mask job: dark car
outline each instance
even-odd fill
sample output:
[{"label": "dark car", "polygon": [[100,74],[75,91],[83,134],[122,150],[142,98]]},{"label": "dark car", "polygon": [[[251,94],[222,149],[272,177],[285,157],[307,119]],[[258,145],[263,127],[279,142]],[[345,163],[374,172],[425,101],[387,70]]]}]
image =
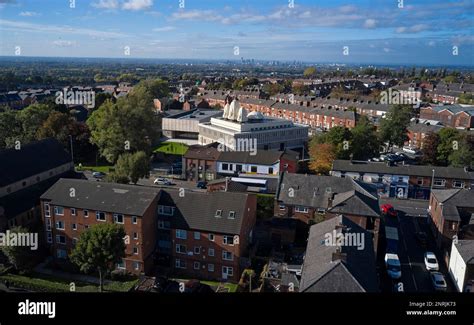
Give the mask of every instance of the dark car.
[{"label": "dark car", "polygon": [[153,289],[157,292],[165,292],[170,282],[167,278],[160,276],[155,278],[155,283],[154,281]]},{"label": "dark car", "polygon": [[416,233],[415,234],[416,239],[420,244],[421,246],[425,247],[427,243],[428,236],[427,236],[426,232],[421,231]]},{"label": "dark car", "polygon": [[206,189],[207,187],[207,183],[203,181],[199,181],[199,183],[198,181],[196,187],[202,189]]}]

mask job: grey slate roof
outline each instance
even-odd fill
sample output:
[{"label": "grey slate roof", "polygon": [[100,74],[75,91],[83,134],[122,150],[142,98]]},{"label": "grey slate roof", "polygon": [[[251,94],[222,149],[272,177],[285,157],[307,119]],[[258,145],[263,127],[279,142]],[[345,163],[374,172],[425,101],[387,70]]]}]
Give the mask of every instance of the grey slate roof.
[{"label": "grey slate roof", "polygon": [[455,245],[459,253],[463,259],[466,264],[474,264],[474,240],[458,240],[458,243],[456,244]]},{"label": "grey slate roof", "polygon": [[[302,271],[300,286],[300,292],[374,292],[378,291],[378,283],[376,271],[375,257],[372,234],[351,221],[347,217],[339,216],[314,225],[310,229],[310,231]],[[346,255],[345,259],[333,258],[333,254],[337,252],[337,247],[325,244],[325,235],[329,233],[333,234],[334,229],[338,233],[343,232],[342,228],[335,229],[337,224],[341,224],[347,227],[345,231],[363,235],[364,244],[365,248],[360,250],[355,246],[341,246],[341,253]]]},{"label": "grey slate roof", "polygon": [[331,211],[338,213],[350,213],[355,214],[360,213],[365,216],[372,216],[376,217],[380,215],[377,192],[375,188],[371,185],[356,181],[350,178],[341,178],[329,176],[321,176],[284,173],[281,179],[279,189],[277,193],[277,200],[289,205],[293,205],[327,209],[329,205],[329,199],[334,195]]},{"label": "grey slate roof", "polygon": [[[96,182],[85,180],[63,179],[59,180],[47,191],[40,198],[48,201],[53,205],[78,208],[138,216],[142,216],[152,203],[157,198],[159,190],[158,188],[103,182]],[[71,188],[75,190],[75,196],[71,198],[70,193]]]},{"label": "grey slate roof", "polygon": [[[161,191],[158,204],[177,207],[176,208],[173,216],[158,215],[161,220],[169,220],[171,224],[171,228],[182,229],[188,229],[212,232],[226,234],[238,234],[240,233],[246,211],[245,210],[246,202],[249,194],[233,192],[196,192],[186,191],[184,197],[180,197],[177,190],[169,189]],[[229,218],[229,211],[235,211],[235,216],[233,220]],[[216,210],[222,210],[222,217],[216,217]]]},{"label": "grey slate roof", "polygon": [[447,220],[456,221],[460,221],[464,219],[470,218],[469,212],[464,212],[463,208],[474,208],[474,190],[462,189],[452,189],[440,190],[434,189],[432,193],[438,201],[438,202],[443,203],[443,218]]},{"label": "grey slate roof", "polygon": [[354,172],[365,173],[386,174],[397,175],[420,176],[431,177],[433,168],[435,171],[435,178],[448,178],[470,180],[474,179],[470,173],[462,168],[433,166],[411,165],[403,165],[387,166],[387,164],[383,162],[352,161],[349,160],[334,160],[332,171]]},{"label": "grey slate roof", "polygon": [[0,187],[6,186],[13,183],[32,176],[71,162],[71,155],[65,151],[61,143],[52,138],[46,139],[22,145],[20,151],[13,148],[0,151]]}]

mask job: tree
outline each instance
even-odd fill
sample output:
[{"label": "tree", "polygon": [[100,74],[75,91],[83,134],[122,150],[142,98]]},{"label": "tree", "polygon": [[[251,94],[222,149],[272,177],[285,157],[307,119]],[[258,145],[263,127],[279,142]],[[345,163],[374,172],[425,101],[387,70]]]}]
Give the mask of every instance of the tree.
[{"label": "tree", "polygon": [[0,112],[0,149],[8,148],[12,147],[17,140],[21,141],[20,137],[21,133],[21,124],[16,117],[17,113],[15,110],[8,109],[3,112]]},{"label": "tree", "polygon": [[334,145],[330,143],[314,143],[310,146],[309,153],[311,159],[309,165],[310,169],[318,174],[328,174],[332,167],[332,163],[336,158],[336,149]]},{"label": "tree", "polygon": [[423,155],[422,160],[424,164],[434,165],[438,165],[438,160],[437,149],[440,142],[440,138],[438,134],[433,132],[429,132],[425,137],[422,150],[421,150]]},{"label": "tree", "polygon": [[103,279],[105,272],[114,270],[116,263],[120,263],[125,254],[125,244],[124,239],[126,235],[124,228],[115,224],[105,224],[94,225],[80,235],[79,239],[70,256],[71,261],[78,266],[82,272],[98,271],[99,275],[100,291],[103,292]]},{"label": "tree", "polygon": [[150,161],[146,153],[141,151],[134,153],[127,153],[120,155],[115,166],[115,171],[112,175],[112,180],[121,183],[127,183],[130,181],[135,184],[137,183],[140,178],[148,177],[150,174]]},{"label": "tree", "polygon": [[376,129],[374,125],[370,122],[366,116],[361,116],[357,124],[351,131],[352,136],[352,140],[350,146],[350,150],[352,153],[354,159],[365,160],[376,156],[379,152],[380,143],[377,137]]},{"label": "tree", "polygon": [[37,132],[48,118],[53,110],[50,107],[44,104],[32,104],[26,108],[21,111],[17,113],[17,118],[21,126],[21,135],[19,135],[23,143],[28,143],[33,141],[37,139]]},{"label": "tree", "polygon": [[453,152],[459,148],[459,138],[460,138],[458,130],[453,128],[443,128],[438,132],[439,138],[439,143],[437,147],[437,160],[440,165],[447,166],[449,162],[449,157]]},{"label": "tree", "polygon": [[314,67],[309,67],[305,69],[303,75],[306,77],[314,77],[316,74],[316,68]]},{"label": "tree", "polygon": [[36,135],[38,139],[42,139],[52,137],[56,139],[64,145],[66,146],[69,140],[69,136],[76,123],[75,119],[68,115],[60,112],[53,111],[38,130]]},{"label": "tree", "polygon": [[385,117],[381,120],[380,125],[380,140],[388,144],[389,147],[396,145],[400,147],[408,140],[407,129],[408,126],[413,113],[413,108],[409,105],[393,105],[389,110]]},{"label": "tree", "polygon": [[449,165],[455,167],[473,167],[474,161],[474,135],[470,134],[464,134],[459,137],[458,145],[454,147],[454,149],[451,153],[448,158]]},{"label": "tree", "polygon": [[315,136],[311,141],[320,144],[325,143],[333,144],[337,160],[338,159],[348,159],[350,155],[350,143],[352,135],[350,131],[346,127],[336,126],[331,128],[328,132]]},{"label": "tree", "polygon": [[[32,250],[31,246],[9,245],[1,245],[0,248],[9,261],[14,267],[17,271],[28,271],[33,268],[35,259],[34,258],[37,252]],[[24,234],[29,236],[30,234],[29,229],[22,227],[13,227],[9,229],[10,236],[15,236],[18,238]]]},{"label": "tree", "polygon": [[269,83],[264,86],[264,92],[271,96],[274,95],[275,95],[283,91],[284,90],[284,86],[280,84],[276,83]]}]

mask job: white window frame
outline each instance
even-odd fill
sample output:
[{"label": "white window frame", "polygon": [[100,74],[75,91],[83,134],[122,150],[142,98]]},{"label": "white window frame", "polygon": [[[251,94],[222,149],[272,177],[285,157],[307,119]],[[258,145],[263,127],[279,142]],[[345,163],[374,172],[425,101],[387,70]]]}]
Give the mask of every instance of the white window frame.
[{"label": "white window frame", "polygon": [[[96,220],[102,222],[106,222],[106,213],[101,211],[96,211]],[[104,215],[104,219],[102,220],[103,219],[99,219],[99,217],[102,213]]]},{"label": "white window frame", "polygon": [[214,255],[215,257],[215,252],[214,248],[209,248],[208,251],[208,255],[213,257]]},{"label": "white window frame", "polygon": [[[187,249],[186,245],[178,244],[176,244],[175,247],[175,252],[179,254],[187,254]],[[180,250],[182,249],[178,250],[178,246],[180,248],[184,248],[184,250],[182,251]]]},{"label": "white window frame", "polygon": [[52,233],[51,231],[47,231],[47,241],[48,243],[52,243],[53,242],[53,238]]},{"label": "white window frame", "polygon": [[132,224],[137,224],[137,216],[132,216]]},{"label": "white window frame", "polygon": [[178,229],[176,229],[176,237],[177,239],[181,239],[186,240],[187,238],[187,234],[186,230]]},{"label": "white window frame", "polygon": [[52,223],[50,218],[46,219],[46,229],[47,231],[51,231],[51,225]]},{"label": "white window frame", "polygon": [[[124,224],[124,219],[125,219],[123,214],[114,214],[114,223],[119,224]],[[119,222],[118,219],[119,216],[123,217],[122,218],[122,222]]]},{"label": "white window frame", "polygon": [[215,270],[214,264],[210,263],[212,264],[208,264],[207,267],[208,272],[214,272]]},{"label": "white window frame", "polygon": [[83,210],[84,217],[87,218],[89,217],[89,213],[88,212],[90,211],[86,210]]},{"label": "white window frame", "polygon": [[200,262],[198,261],[194,261],[193,264],[193,269],[195,270],[199,270],[200,268]]},{"label": "white window frame", "polygon": [[72,216],[76,216],[76,209],[74,208],[70,208],[71,214]]},{"label": "white window frame", "polygon": [[[160,205],[159,204],[158,209],[159,214],[163,215],[167,215],[170,216],[174,215],[174,207],[168,206]],[[168,212],[165,212],[165,208],[168,208],[172,211]]]},{"label": "white window frame", "polygon": [[[60,206],[55,206],[54,209],[55,215],[62,216],[64,215],[64,207]],[[58,213],[58,208],[62,208],[62,214]]]},{"label": "white window frame", "polygon": [[133,238],[134,240],[138,240],[138,233],[137,232],[133,232]]},{"label": "white window frame", "polygon": [[[452,188],[461,188],[461,189],[465,187],[465,182],[460,180],[453,180],[452,186],[454,187]],[[461,185],[459,186],[455,185],[457,184]]]},{"label": "white window frame", "polygon": [[184,269],[186,269],[186,261],[184,260],[179,259],[175,259],[175,268]]},{"label": "white window frame", "polygon": [[210,232],[208,236],[209,240],[210,241],[214,242],[215,240],[215,235],[211,233]]},{"label": "white window frame", "polygon": [[126,269],[126,262],[122,259],[121,263],[116,263],[116,268],[119,269],[123,270]]},{"label": "white window frame", "polygon": [[215,217],[219,218],[222,217],[222,211],[223,210],[219,209],[217,211],[216,209]]},{"label": "white window frame", "polygon": [[[234,254],[231,252],[230,252],[223,250],[222,253],[222,259],[226,261],[233,261],[234,259]],[[230,260],[229,258],[226,258],[226,255],[228,254],[232,255],[231,256]]]},{"label": "white window frame", "polygon": [[200,232],[194,232],[194,239],[196,240],[200,240]]},{"label": "white window frame", "polygon": [[134,246],[133,249],[133,255],[139,255],[139,248],[136,246]]},{"label": "white window frame", "polygon": [[[56,242],[57,244],[66,245],[66,236],[62,235],[56,235]],[[62,237],[63,237],[64,237],[64,243],[63,243],[58,239]]]},{"label": "white window frame", "polygon": [[[222,269],[222,273],[227,275],[228,276],[233,276],[233,267],[225,266],[223,266]],[[231,271],[229,274],[229,270]]]},{"label": "white window frame", "polygon": [[[226,245],[230,246],[234,246],[234,236],[228,235],[224,235],[223,238],[223,244]],[[230,237],[231,239],[230,243],[228,239]]]},{"label": "white window frame", "polygon": [[235,219],[235,211],[229,211],[228,219]]},{"label": "white window frame", "polygon": [[77,228],[77,224],[76,223],[72,223],[72,230],[75,230],[76,232]]},{"label": "white window frame", "polygon": [[138,271],[139,269],[140,271],[140,262],[134,261],[133,264],[133,269]]},{"label": "white window frame", "polygon": [[199,255],[201,252],[201,247],[199,246],[195,246],[193,251],[195,255]]},{"label": "white window frame", "polygon": [[[60,230],[65,230],[65,225],[64,221],[58,220],[60,221],[56,221],[55,228],[55,229]],[[59,227],[59,224],[62,224],[62,227]]]},{"label": "white window frame", "polygon": [[[444,179],[434,179],[434,181],[433,186],[440,187],[445,187],[446,185],[446,180]],[[441,185],[437,184],[436,185],[437,181],[441,182]]]},{"label": "white window frame", "polygon": [[308,213],[308,208],[306,207],[299,206],[295,206],[295,212],[302,213]]}]

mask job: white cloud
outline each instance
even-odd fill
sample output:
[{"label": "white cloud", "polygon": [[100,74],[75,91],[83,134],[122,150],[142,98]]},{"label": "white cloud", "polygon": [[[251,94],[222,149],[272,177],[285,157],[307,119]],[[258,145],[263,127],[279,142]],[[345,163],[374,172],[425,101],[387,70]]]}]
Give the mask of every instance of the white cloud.
[{"label": "white cloud", "polygon": [[387,53],[391,52],[391,49],[389,48],[385,48],[387,47],[383,48],[383,51]]},{"label": "white cloud", "polygon": [[20,16],[28,17],[32,17],[39,16],[40,14],[36,12],[28,11],[24,11],[19,13]]},{"label": "white cloud", "polygon": [[64,40],[55,40],[54,42],[53,40],[53,45],[59,47],[69,47],[76,46],[76,41]]},{"label": "white cloud", "polygon": [[171,26],[166,26],[164,27],[154,28],[153,31],[156,32],[163,32],[170,31],[175,29],[175,27]]},{"label": "white cloud", "polygon": [[147,9],[153,6],[153,0],[128,0],[123,4],[122,8],[126,10],[131,10],[135,11]]},{"label": "white cloud", "polygon": [[119,5],[118,0],[100,0],[97,2],[95,2],[91,4],[93,7],[103,9],[117,9]]},{"label": "white cloud", "polygon": [[367,29],[375,28],[377,24],[377,21],[374,19],[366,19],[364,23],[364,28],[369,28]]},{"label": "white cloud", "polygon": [[396,32],[399,33],[418,33],[422,31],[426,30],[430,27],[428,25],[424,24],[416,24],[416,25],[409,27],[400,27],[396,28]]}]

